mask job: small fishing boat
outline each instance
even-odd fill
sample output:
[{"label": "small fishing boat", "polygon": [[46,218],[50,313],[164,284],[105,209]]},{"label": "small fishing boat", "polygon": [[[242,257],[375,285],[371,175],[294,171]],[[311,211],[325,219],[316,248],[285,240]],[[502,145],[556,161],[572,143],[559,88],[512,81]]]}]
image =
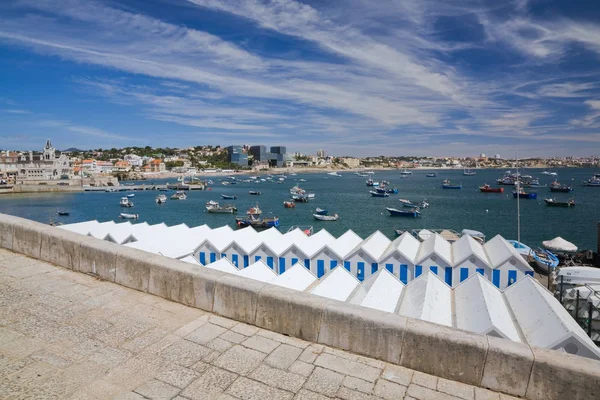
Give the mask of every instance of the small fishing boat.
[{"label": "small fishing boat", "polygon": [[391,188],[389,189],[385,189],[386,193],[391,194],[398,194],[398,189],[396,188]]},{"label": "small fishing boat", "polygon": [[249,191],[248,193],[251,195],[261,195],[261,192],[257,191]]},{"label": "small fishing boat", "polygon": [[316,208],[315,213],[319,215],[327,215],[328,213],[328,211],[326,209]]},{"label": "small fishing boat", "polygon": [[128,194],[127,197],[127,198],[131,198],[135,197],[135,194],[131,193],[132,194]]},{"label": "small fishing boat", "polygon": [[543,200],[545,201],[546,205],[556,207],[564,207],[566,208],[575,206],[575,202],[573,198],[568,201],[564,202],[557,201],[551,198],[547,198]]},{"label": "small fishing boat", "polygon": [[60,216],[69,216],[70,214],[70,212],[66,211],[59,211],[56,213]]},{"label": "small fishing boat", "polygon": [[278,227],[280,222],[278,217],[264,218],[258,217],[254,215],[250,215],[246,217],[236,217],[236,225],[238,228],[242,228],[250,226],[258,230],[265,229],[273,227]]},{"label": "small fishing boat", "polygon": [[402,175],[412,175],[412,172],[407,170],[406,167],[404,170],[399,173]]},{"label": "small fishing boat", "polygon": [[296,202],[307,203],[309,202],[309,198],[307,196],[301,195],[293,195],[292,198],[293,201]]},{"label": "small fishing boat", "polygon": [[479,189],[481,192],[488,193],[502,193],[504,192],[504,188],[502,187],[498,188],[494,188],[487,184],[482,185],[484,186],[479,187]]},{"label": "small fishing boat", "polygon": [[[366,184],[368,187],[372,187],[376,185],[373,184],[375,183],[371,177],[370,176],[368,180],[366,180]],[[378,184],[377,186],[379,186]]]},{"label": "small fishing boat", "polygon": [[332,216],[326,215],[317,214],[313,214],[313,216],[316,220],[323,221],[336,221],[340,219],[339,215],[337,213]]},{"label": "small fishing boat", "polygon": [[158,204],[162,204],[166,203],[167,199],[167,197],[163,194],[159,194],[156,198],[156,203]]},{"label": "small fishing boat", "polygon": [[515,198],[520,197],[518,198],[531,199],[537,199],[537,193],[533,192],[525,192],[523,188],[520,187],[519,186],[517,190],[513,190],[513,197]]},{"label": "small fishing boat", "polygon": [[173,200],[185,200],[187,199],[187,195],[182,191],[178,191],[172,195],[171,198]]},{"label": "small fishing boat", "polygon": [[376,191],[369,191],[370,195],[374,197],[389,197],[389,194],[384,192],[385,193],[380,193]]},{"label": "small fishing boat", "polygon": [[134,206],[134,203],[130,201],[127,197],[122,197],[120,200],[120,206],[123,207],[129,207],[129,208]]},{"label": "small fishing boat", "polygon": [[404,207],[411,208],[428,208],[430,204],[425,201],[423,201],[419,203],[413,203],[412,201],[405,199],[399,199],[399,200],[403,205]]},{"label": "small fishing boat", "polygon": [[387,188],[386,190],[385,186],[381,186],[379,187],[378,187],[374,190],[378,193],[385,193],[387,192]]},{"label": "small fishing boat", "polygon": [[246,213],[248,215],[258,215],[262,214],[262,210],[259,207],[257,203],[255,207],[253,207],[249,208]]},{"label": "small fishing boat", "polygon": [[232,200],[236,200],[237,198],[237,196],[235,195],[231,195],[221,194],[221,197],[224,199]]},{"label": "small fishing boat", "polygon": [[600,187],[600,174],[596,173],[595,173],[592,178],[591,178],[586,181],[584,181],[584,185],[587,186]]},{"label": "small fishing boat", "polygon": [[294,201],[284,201],[283,204],[285,208],[295,208],[295,206],[296,206]]},{"label": "small fishing boat", "polygon": [[462,189],[462,185],[453,185],[450,180],[447,179],[443,181],[442,185],[442,189]]},{"label": "small fishing boat", "polygon": [[335,171],[333,172],[327,173],[327,175],[338,177],[342,177],[342,175]]},{"label": "small fishing boat", "polygon": [[437,173],[433,172],[434,173],[428,173],[424,176],[429,177],[437,177]]},{"label": "small fishing boat", "polygon": [[468,169],[468,168],[463,171],[463,176],[472,176],[476,175],[476,172],[474,171],[469,170],[471,169]]},{"label": "small fishing boat", "polygon": [[138,214],[120,213],[120,218],[125,219],[137,219],[139,218],[139,214]]},{"label": "small fishing boat", "polygon": [[539,248],[531,252],[531,256],[539,268],[546,272],[552,270],[558,266],[559,262],[558,258],[552,253],[550,251]]},{"label": "small fishing boat", "polygon": [[305,181],[307,180],[302,178],[297,181],[299,182],[307,182]]},{"label": "small fishing boat", "polygon": [[523,243],[516,240],[507,240],[515,249],[518,253],[527,258],[533,251],[530,247]]},{"label": "small fishing boat", "polygon": [[216,205],[207,205],[206,208],[209,213],[225,213],[232,214],[237,212],[237,207],[236,207],[232,205],[224,205],[222,206],[217,203]]},{"label": "small fishing boat", "polygon": [[550,185],[550,191],[553,192],[560,192],[567,193],[573,191],[572,187],[565,185],[559,184],[561,183],[556,180],[554,180]]},{"label": "small fishing boat", "polygon": [[387,207],[386,209],[390,214],[391,216],[396,217],[410,217],[415,218],[420,216],[420,213],[417,207],[410,210],[402,210],[394,208]]}]

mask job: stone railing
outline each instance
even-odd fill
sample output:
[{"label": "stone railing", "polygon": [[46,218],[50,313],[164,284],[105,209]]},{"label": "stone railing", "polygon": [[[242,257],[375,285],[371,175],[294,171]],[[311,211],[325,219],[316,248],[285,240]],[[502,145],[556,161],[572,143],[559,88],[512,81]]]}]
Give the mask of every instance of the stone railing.
[{"label": "stone railing", "polygon": [[21,218],[0,214],[0,246],[18,253],[154,295],[273,331],[368,356],[448,379],[534,400],[565,399],[573,400],[597,398],[600,394],[600,362],[585,358],[496,338],[462,331],[426,322],[332,300],[213,270],[59,229]]}]

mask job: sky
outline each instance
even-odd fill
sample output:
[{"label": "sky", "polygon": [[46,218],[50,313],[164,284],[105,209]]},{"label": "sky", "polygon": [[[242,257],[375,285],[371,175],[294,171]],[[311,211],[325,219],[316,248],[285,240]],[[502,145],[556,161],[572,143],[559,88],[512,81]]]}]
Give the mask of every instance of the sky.
[{"label": "sky", "polygon": [[136,146],[171,147],[242,144],[286,145],[290,151],[314,154],[320,148],[335,156],[473,156],[482,153],[513,157],[587,156],[600,154],[600,9],[596,1],[508,0],[338,0],[4,0],[0,4],[0,149],[41,149],[49,136],[58,150],[73,147],[82,149]]}]

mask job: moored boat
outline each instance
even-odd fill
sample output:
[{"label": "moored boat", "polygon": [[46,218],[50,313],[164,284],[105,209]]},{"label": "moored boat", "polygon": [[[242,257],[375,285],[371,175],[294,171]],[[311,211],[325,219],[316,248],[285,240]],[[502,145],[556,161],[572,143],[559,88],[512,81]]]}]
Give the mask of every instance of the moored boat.
[{"label": "moored boat", "polygon": [[236,217],[236,225],[238,228],[242,228],[246,227],[251,226],[256,229],[260,230],[261,229],[265,229],[273,227],[278,227],[280,222],[278,217],[264,218],[258,217],[255,215],[249,215],[246,217]]},{"label": "moored boat", "polygon": [[69,216],[70,214],[70,212],[66,211],[59,211],[56,213],[60,216]]},{"label": "moored boat", "polygon": [[380,193],[376,191],[369,191],[370,195],[374,197],[389,197],[389,194],[384,192],[385,193]]},{"label": "moored boat", "polygon": [[231,195],[221,194],[221,197],[224,199],[232,200],[236,200],[237,198],[237,196],[235,195]]},{"label": "moored boat", "polygon": [[442,189],[462,189],[462,185],[463,184],[459,185],[452,184],[450,180],[447,179],[443,181],[442,185]]},{"label": "moored boat", "polygon": [[591,178],[586,181],[584,181],[584,185],[587,186],[600,187],[600,174],[596,173],[595,173],[592,178]]},{"label": "moored boat", "polygon": [[215,204],[207,205],[206,208],[209,213],[227,213],[232,214],[237,212],[237,207],[236,207],[232,205],[222,205],[222,206],[217,203],[215,206]]},{"label": "moored boat", "polygon": [[480,191],[486,193],[502,193],[504,192],[504,188],[500,187],[501,188],[494,188],[487,184],[482,185],[484,186],[479,187]]},{"label": "moored boat", "polygon": [[316,214],[321,215],[327,215],[328,213],[329,212],[325,209],[322,209],[317,207],[315,211]]},{"label": "moored boat", "polygon": [[556,180],[554,180],[550,185],[550,191],[553,192],[560,192],[567,193],[573,191],[572,187],[565,185],[559,184],[561,183]]},{"label": "moored boat", "polygon": [[564,207],[566,208],[575,206],[575,202],[574,199],[570,199],[569,201],[565,201],[561,202],[551,198],[544,199],[546,205],[556,207]]},{"label": "moored boat", "polygon": [[187,199],[187,195],[182,191],[178,191],[172,195],[171,198],[173,200],[185,200]]},{"label": "moored boat", "polygon": [[167,197],[163,194],[159,194],[156,198],[156,200],[155,200],[157,204],[162,204],[166,203],[167,199]]},{"label": "moored boat", "polygon": [[292,199],[295,202],[308,203],[309,201],[309,197],[302,195],[294,195],[293,194]]},{"label": "moored boat", "polygon": [[248,193],[251,195],[261,195],[261,192],[259,191],[249,191]]},{"label": "moored boat", "polygon": [[326,215],[317,214],[313,214],[313,216],[316,220],[323,221],[336,221],[340,219],[339,215],[337,213],[332,216]]},{"label": "moored boat", "polygon": [[412,175],[412,171],[409,171],[405,168],[404,170],[399,173],[402,175]]},{"label": "moored boat", "polygon": [[398,189],[396,188],[391,188],[389,189],[385,189],[386,193],[391,194],[398,194]]},{"label": "moored boat", "polygon": [[532,251],[531,256],[539,268],[544,271],[548,272],[552,270],[558,266],[559,262],[558,258],[552,253],[550,251],[539,248],[536,250]]},{"label": "moored boat", "polygon": [[434,173],[428,173],[424,176],[429,177],[437,177],[437,173],[433,172]]},{"label": "moored boat", "polygon": [[139,218],[139,214],[138,214],[120,213],[120,218],[127,219],[137,219]]},{"label": "moored boat", "polygon": [[523,243],[516,240],[507,240],[515,249],[518,253],[525,257],[528,257],[533,251],[530,247]]},{"label": "moored boat", "polygon": [[127,197],[122,197],[120,200],[120,206],[123,207],[127,207],[129,208],[134,206],[134,203],[130,201]]},{"label": "moored boat", "polygon": [[135,197],[135,194],[131,193],[132,194],[128,194],[127,197],[127,198],[131,198]]},{"label": "moored boat", "polygon": [[476,172],[474,171],[469,170],[471,169],[468,169],[468,168],[463,171],[463,176],[472,176],[476,175]]},{"label": "moored boat", "polygon": [[332,176],[338,177],[342,177],[343,176],[336,171],[333,172],[327,173],[327,175]]},{"label": "moored boat", "polygon": [[515,198],[520,197],[518,198],[531,199],[537,199],[537,193],[535,192],[525,192],[523,188],[519,187],[518,189],[514,190],[513,191],[513,197]]},{"label": "moored boat", "polygon": [[411,208],[425,208],[429,207],[429,203],[428,203],[425,201],[423,201],[419,203],[415,203],[409,200],[405,199],[400,199],[398,200],[402,203],[404,207]]},{"label": "moored boat", "polygon": [[258,215],[262,214],[262,210],[259,207],[257,203],[256,206],[251,208],[247,210],[246,214],[249,215]]},{"label": "moored boat", "polygon": [[406,217],[410,217],[415,218],[420,216],[420,213],[417,207],[410,210],[402,210],[394,208],[387,207],[386,209],[390,214],[391,216]]},{"label": "moored boat", "polygon": [[285,208],[295,208],[295,206],[296,206],[294,201],[284,201],[283,204]]}]

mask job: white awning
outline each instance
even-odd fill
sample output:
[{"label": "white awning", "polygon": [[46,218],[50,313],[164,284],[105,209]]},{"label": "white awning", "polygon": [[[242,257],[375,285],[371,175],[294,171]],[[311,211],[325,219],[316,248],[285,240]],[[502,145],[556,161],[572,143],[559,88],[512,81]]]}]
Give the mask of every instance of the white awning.
[{"label": "white awning", "polygon": [[578,250],[577,246],[570,242],[560,237],[557,237],[551,240],[542,242],[543,246],[550,250],[570,252],[574,252]]}]

